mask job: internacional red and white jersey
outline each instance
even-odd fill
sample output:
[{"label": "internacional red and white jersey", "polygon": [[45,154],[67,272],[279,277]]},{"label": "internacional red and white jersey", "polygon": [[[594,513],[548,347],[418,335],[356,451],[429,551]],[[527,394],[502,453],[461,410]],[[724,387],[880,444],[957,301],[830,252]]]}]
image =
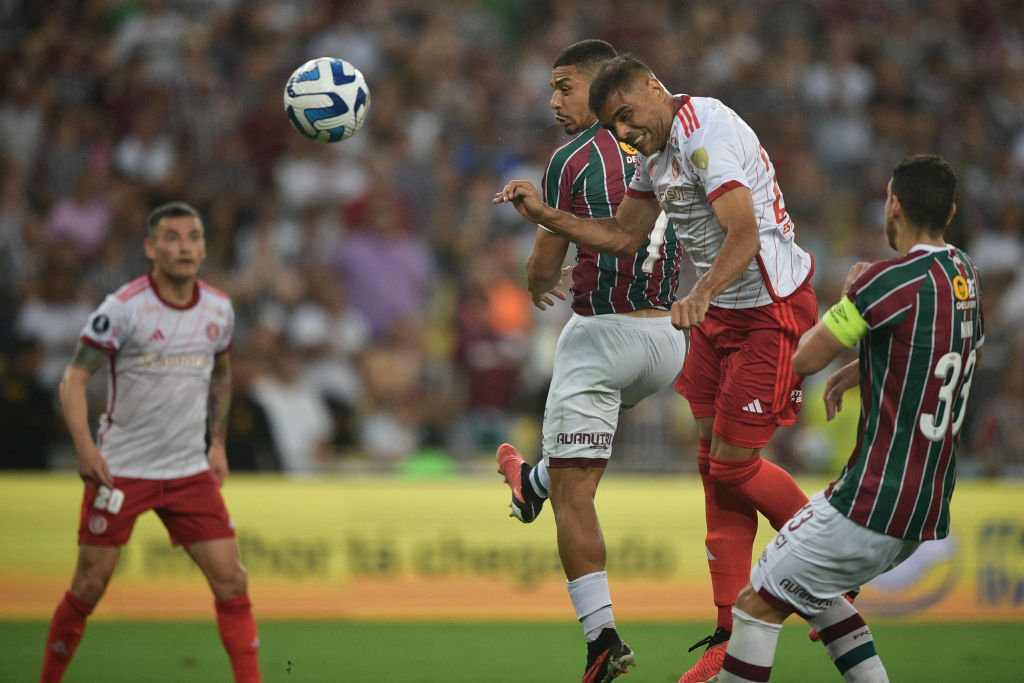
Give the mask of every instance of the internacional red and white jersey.
[{"label": "internacional red and white jersey", "polygon": [[712,301],[712,305],[733,309],[751,308],[783,300],[809,279],[813,271],[813,257],[797,245],[794,238],[794,225],[787,213],[772,163],[753,130],[734,112],[717,99],[682,95],[682,103],[675,116],[665,148],[649,156],[638,155],[635,172],[626,194],[639,198],[656,197],[662,209],[675,227],[681,244],[693,263],[699,277],[708,271],[721,249],[725,236],[711,209],[711,202],[726,192],[739,186],[745,186],[751,191],[761,244],[759,253],[743,275]]},{"label": "internacional red and white jersey", "polygon": [[209,387],[215,356],[230,349],[235,314],[228,295],[199,280],[192,300],[182,307],[161,299],[150,275],[137,278],[109,296],[90,317],[79,339],[109,354],[107,405],[101,417],[96,443],[114,476],[148,479],[164,479],[184,477],[208,469],[205,438]]}]

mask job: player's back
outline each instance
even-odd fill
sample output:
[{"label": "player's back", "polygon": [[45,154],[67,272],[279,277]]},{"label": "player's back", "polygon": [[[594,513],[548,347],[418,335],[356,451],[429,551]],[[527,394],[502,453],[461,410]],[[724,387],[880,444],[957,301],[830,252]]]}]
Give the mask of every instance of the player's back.
[{"label": "player's back", "polygon": [[829,492],[831,502],[854,520],[889,535],[925,539],[945,536],[948,531],[948,504],[955,478],[955,456],[979,347],[984,337],[977,272],[965,253],[949,245],[943,248],[916,248],[904,257],[874,265],[851,286],[849,295],[868,324],[868,333],[861,345],[862,402],[858,442],[846,470]]},{"label": "player's back", "polygon": [[[668,308],[674,300],[682,251],[671,223],[662,219],[637,254],[626,258],[618,258],[581,247],[577,251],[577,262],[573,269],[573,310],[580,315],[590,315],[627,312],[650,307]],[[552,153],[543,180],[544,199],[549,205],[581,217],[604,218],[614,216],[635,169],[636,150],[616,140],[612,133],[595,123]]]}]

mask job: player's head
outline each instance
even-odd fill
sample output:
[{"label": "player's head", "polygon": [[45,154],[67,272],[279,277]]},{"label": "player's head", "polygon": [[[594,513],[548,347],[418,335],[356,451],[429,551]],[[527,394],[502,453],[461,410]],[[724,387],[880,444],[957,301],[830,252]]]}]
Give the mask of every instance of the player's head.
[{"label": "player's head", "polygon": [[631,56],[620,56],[605,63],[591,83],[589,95],[589,105],[604,126],[613,131],[618,139],[631,145],[644,154],[650,154],[663,148],[667,142],[676,106],[671,95],[643,62]]},{"label": "player's head", "polygon": [[618,55],[615,49],[606,41],[595,39],[588,39],[573,44],[563,49],[555,58],[552,68],[551,84],[553,91],[550,106],[555,112],[555,118],[564,127],[566,132],[572,134],[589,127],[596,121],[596,117],[590,109],[588,103],[590,82],[604,63]]},{"label": "player's head", "polygon": [[183,281],[194,279],[206,255],[205,241],[203,225],[198,211],[186,202],[174,201],[159,206],[150,213],[147,219],[147,236],[144,243],[146,255],[153,261],[155,270],[172,280]]},{"label": "player's head", "polygon": [[899,214],[913,228],[934,237],[941,237],[956,210],[954,199],[957,186],[957,175],[947,161],[936,155],[915,155],[904,158],[894,166],[889,186],[886,207],[886,230],[891,246],[895,241],[895,219]]}]

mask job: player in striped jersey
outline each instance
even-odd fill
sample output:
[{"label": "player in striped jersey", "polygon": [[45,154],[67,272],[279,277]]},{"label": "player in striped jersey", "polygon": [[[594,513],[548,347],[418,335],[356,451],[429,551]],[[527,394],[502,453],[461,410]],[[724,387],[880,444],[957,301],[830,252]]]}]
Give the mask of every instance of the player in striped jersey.
[{"label": "player in striped jersey", "polygon": [[[605,548],[593,500],[599,481],[610,456],[618,415],[649,395],[670,386],[682,366],[686,347],[685,336],[672,327],[669,310],[674,297],[682,251],[671,225],[662,217],[661,230],[629,254],[614,257],[580,246],[572,270],[572,316],[559,337],[542,429],[542,461],[532,469],[509,443],[498,448],[498,462],[513,493],[511,513],[525,523],[534,520],[549,490],[557,526],[558,546],[570,597],[589,644],[583,683],[611,681],[633,663],[633,653],[616,632],[605,565]],[[551,106],[557,120],[573,138],[552,154],[543,179],[545,203],[583,217],[613,216],[633,175],[636,152],[599,125],[588,105],[589,82],[602,64],[617,55],[611,45],[601,40],[586,40],[565,48],[553,61]],[[526,269],[529,289],[535,305],[542,310],[567,297],[560,288],[563,267],[570,241],[540,225]]]},{"label": "player in striped jersey", "polygon": [[859,264],[851,271],[844,297],[802,339],[792,362],[799,372],[809,374],[821,370],[859,340],[859,357],[828,377],[824,398],[829,419],[840,409],[844,391],[860,384],[861,406],[857,443],[840,476],[800,510],[769,544],[751,574],[751,583],[741,591],[734,613],[736,624],[719,679],[720,683],[768,680],[783,619],[795,611],[819,632],[830,656],[846,681],[888,681],[886,672],[874,649],[871,633],[858,611],[841,597],[908,558],[924,540],[943,538],[949,533],[949,504],[955,481],[955,457],[973,375],[980,361],[984,333],[978,274],[968,254],[944,241],[942,234],[955,212],[956,174],[946,161],[937,156],[922,155],[905,158],[894,167],[885,205],[885,231],[899,257],[874,264]]},{"label": "player in striped jersey", "polygon": [[[229,353],[235,317],[229,297],[196,278],[206,253],[203,226],[196,209],[182,202],[170,202],[150,213],[144,251],[153,262],[153,272],[128,283],[106,299],[88,320],[59,388],[60,401],[78,456],[78,472],[86,484],[80,510],[78,559],[71,586],[56,609],[50,625],[41,681],[60,681],[84,632],[86,619],[102,596],[138,515],[152,509],[160,516],[174,544],[183,546],[205,575],[213,593],[217,627],[237,681],[260,682],[257,627],[247,593],[247,575],[240,562],[234,527],[219,489],[228,471],[225,444],[231,386]],[[108,400],[95,441],[88,425],[86,387],[94,373],[105,366],[108,378]]]},{"label": "player in striped jersey", "polygon": [[753,130],[721,102],[713,98],[672,95],[643,63],[631,57],[620,57],[607,63],[591,83],[590,107],[619,140],[638,149],[637,168],[615,217],[584,219],[546,207],[528,182],[512,180],[495,198],[495,202],[512,201],[521,214],[597,252],[622,255],[634,252],[645,240],[660,238],[659,211],[668,216],[699,277],[691,292],[671,306],[674,326],[690,330],[690,347],[676,389],[688,399],[699,433],[698,466],[704,487],[707,530],[706,548],[717,614],[716,631],[690,649],[708,645],[697,663],[681,677],[680,683],[712,680],[719,670],[732,626],[732,608],[738,593],[748,580],[759,511],[776,529],[808,500],[788,473],[759,455],[779,425],[793,424],[802,401],[801,380],[789,361],[800,335],[817,321],[817,302],[810,280],[813,269],[812,257],[799,247],[771,162]]}]

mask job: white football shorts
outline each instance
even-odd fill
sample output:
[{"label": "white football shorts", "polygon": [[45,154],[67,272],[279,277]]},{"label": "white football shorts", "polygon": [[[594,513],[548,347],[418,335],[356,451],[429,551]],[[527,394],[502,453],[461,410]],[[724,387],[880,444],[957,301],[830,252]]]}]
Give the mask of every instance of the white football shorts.
[{"label": "white football shorts", "polygon": [[877,532],[850,520],[835,509],[824,496],[823,492],[819,492],[787,522],[767,546],[751,572],[750,581],[755,592],[765,591],[777,600],[793,607],[798,614],[806,618],[821,613],[846,592],[859,590],[862,585],[904,561],[920,546],[921,541],[900,539]]},{"label": "white football shorts", "polygon": [[672,327],[670,316],[638,317],[620,314],[585,316],[573,314],[561,332],[555,350],[553,375],[547,397],[542,432],[542,455],[552,467],[550,459],[586,466],[609,458],[620,412],[624,412],[646,397],[670,386],[681,370],[686,351],[686,335]]}]

